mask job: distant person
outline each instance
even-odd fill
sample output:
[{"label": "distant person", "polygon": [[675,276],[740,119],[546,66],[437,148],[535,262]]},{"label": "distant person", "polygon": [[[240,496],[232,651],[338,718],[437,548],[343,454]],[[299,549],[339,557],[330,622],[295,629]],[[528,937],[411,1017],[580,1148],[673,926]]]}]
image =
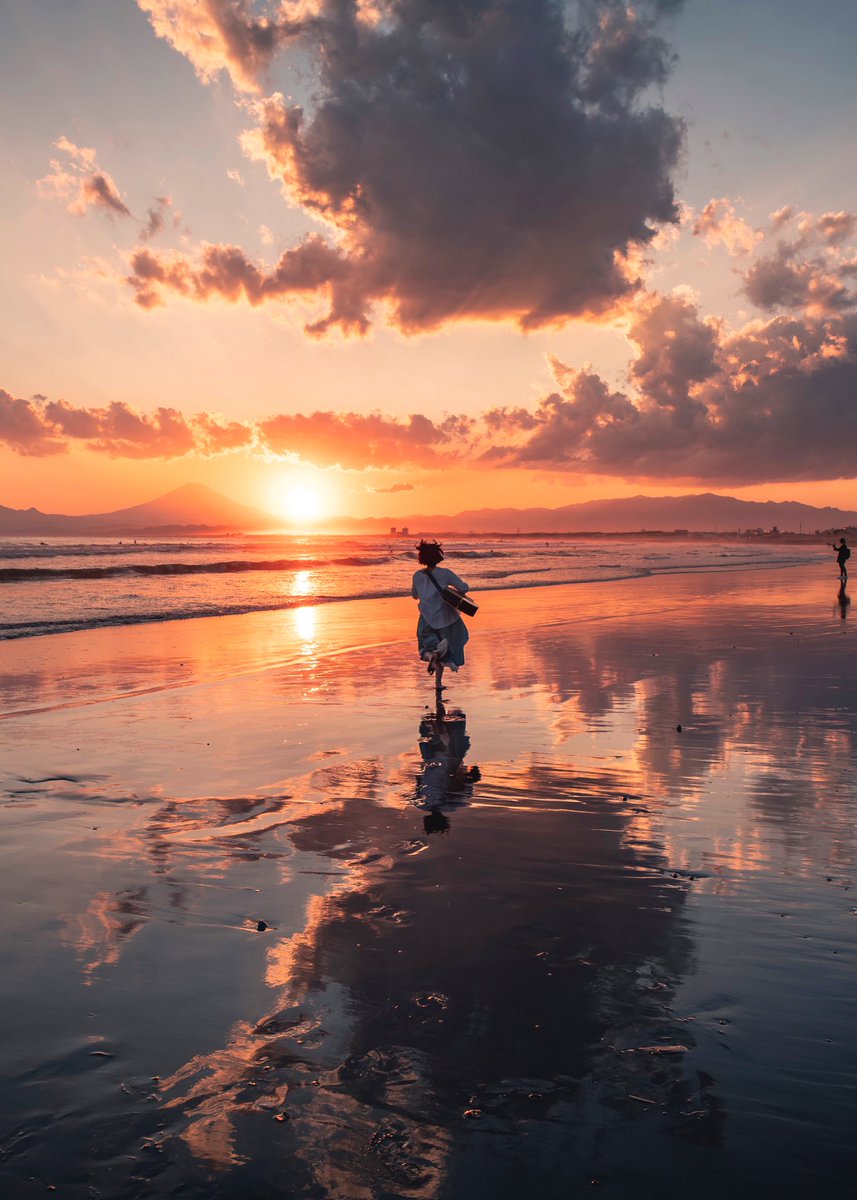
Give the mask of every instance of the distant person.
[{"label": "distant person", "polygon": [[469,585],[448,568],[439,566],[444,556],[443,548],[435,541],[421,540],[416,548],[418,560],[422,567],[413,574],[412,595],[419,603],[419,617],[417,629],[417,638],[420,658],[428,664],[428,673],[436,675],[436,690],[441,691],[444,666],[456,672],[465,662],[464,647],[469,639],[468,630],[457,610],[446,602],[441,594],[444,588],[451,586],[462,594],[469,590]]},{"label": "distant person", "polygon": [[843,535],[838,545],[834,544],[830,544],[833,549],[837,551],[837,561],[840,573],[840,581],[844,583],[847,582],[847,569],[846,564],[848,559],[850,558],[851,552]]}]

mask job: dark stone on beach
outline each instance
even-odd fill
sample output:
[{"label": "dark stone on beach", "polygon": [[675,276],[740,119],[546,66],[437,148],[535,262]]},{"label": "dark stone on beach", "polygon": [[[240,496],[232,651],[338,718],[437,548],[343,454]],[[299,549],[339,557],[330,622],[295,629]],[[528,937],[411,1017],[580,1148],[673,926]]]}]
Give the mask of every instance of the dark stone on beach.
[{"label": "dark stone on beach", "polygon": [[679,733],[683,732],[682,731],[682,726],[683,725],[679,724],[676,727],[676,731]]},{"label": "dark stone on beach", "polygon": [[290,1120],[290,1114],[284,1111],[279,1113],[275,1115],[274,1119],[278,1122],[285,1122]]},{"label": "dark stone on beach", "polygon": [[257,931],[262,932],[266,931],[268,927],[267,923],[263,920],[259,920],[256,927]]}]

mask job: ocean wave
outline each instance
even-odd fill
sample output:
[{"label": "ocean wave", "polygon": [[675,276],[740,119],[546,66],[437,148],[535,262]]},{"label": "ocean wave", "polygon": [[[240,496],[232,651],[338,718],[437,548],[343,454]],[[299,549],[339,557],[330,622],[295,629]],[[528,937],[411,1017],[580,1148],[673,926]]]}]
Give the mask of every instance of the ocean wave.
[{"label": "ocean wave", "polygon": [[[256,612],[284,610],[306,606],[305,600],[281,601],[274,603],[201,606],[195,609],[106,614],[95,617],[73,617],[14,623],[0,624],[0,640],[9,640],[67,632],[77,632],[94,629],[145,624],[158,624],[170,621],[238,615],[244,615]],[[314,605],[332,602],[342,597],[318,597],[313,600]]]},{"label": "ocean wave", "polygon": [[[335,595],[317,595],[310,597],[293,597],[253,603],[214,604],[164,610],[105,613],[94,616],[74,616],[15,622],[0,622],[0,640],[12,640],[29,637],[102,628],[204,618],[245,615],[254,613],[287,610],[344,602],[404,598],[400,587],[379,590]],[[504,579],[485,581],[473,595],[478,600],[480,594],[512,588],[516,590],[563,584],[606,582],[643,576],[650,573],[643,569],[607,579],[596,574],[575,580],[519,580],[510,584]]]},{"label": "ocean wave", "polygon": [[482,576],[483,579],[507,579],[523,575],[548,574],[555,568],[547,566],[542,567],[535,567],[514,569],[495,571],[485,571]]},{"label": "ocean wave", "polygon": [[[376,553],[383,548],[375,542],[375,554],[348,555],[337,558],[297,557],[261,560],[222,560],[206,563],[131,563],[86,567],[28,567],[0,570],[3,604],[0,608],[0,641],[97,628],[254,613],[352,601],[400,598],[409,591],[410,574],[402,575],[394,555]],[[713,547],[704,561],[690,561],[684,556],[671,562],[631,561],[606,563],[595,560],[537,567],[527,562],[500,564],[493,571],[485,564],[468,571],[476,600],[490,591],[577,584],[608,583],[661,574],[700,574],[739,569],[765,570],[817,563],[827,560],[827,553],[793,554],[784,551],[755,556],[753,561],[724,560]],[[313,595],[285,594],[286,588],[271,573],[330,568],[311,582]],[[208,576],[208,586],[163,586],[171,575]],[[114,577],[129,582],[99,587],[102,580]],[[231,581],[244,575],[248,585],[238,588]],[[256,586],[252,584],[254,570],[264,572]],[[138,587],[127,585],[134,578],[141,579]]]},{"label": "ocean wave", "polygon": [[0,540],[0,560],[75,558],[110,558],[125,559],[135,556],[151,555],[155,556],[180,554],[192,556],[213,555],[240,557],[277,554],[281,557],[288,551],[320,557],[329,549],[355,554],[359,552],[379,553],[383,550],[391,553],[381,539],[323,538],[288,535],[271,535],[267,537],[246,537],[188,540],[119,541],[115,540],[58,541],[46,542],[20,538]]},{"label": "ocean wave", "polygon": [[0,567],[0,582],[12,583],[37,580],[44,581],[71,579],[107,579],[140,576],[168,576],[242,573],[259,571],[263,572],[313,570],[334,567],[365,567],[389,561],[386,557],[364,555],[341,558],[304,558],[265,560],[238,559],[225,561],[186,563],[135,563],[105,566],[77,567]]}]

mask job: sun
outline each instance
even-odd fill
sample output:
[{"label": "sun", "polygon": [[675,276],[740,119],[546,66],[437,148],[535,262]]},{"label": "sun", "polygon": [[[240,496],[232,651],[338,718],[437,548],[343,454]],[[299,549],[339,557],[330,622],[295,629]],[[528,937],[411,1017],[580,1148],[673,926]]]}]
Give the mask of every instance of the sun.
[{"label": "sun", "polygon": [[306,483],[297,483],[284,481],[277,486],[274,497],[276,511],[290,523],[296,525],[309,525],[315,523],[324,515],[325,507],[324,498],[319,488]]}]

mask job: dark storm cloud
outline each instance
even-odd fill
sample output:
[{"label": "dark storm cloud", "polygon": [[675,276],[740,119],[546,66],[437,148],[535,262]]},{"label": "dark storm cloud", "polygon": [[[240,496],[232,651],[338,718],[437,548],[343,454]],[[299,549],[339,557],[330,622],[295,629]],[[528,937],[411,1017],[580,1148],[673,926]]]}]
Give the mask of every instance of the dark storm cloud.
[{"label": "dark storm cloud", "polygon": [[137,303],[146,309],[162,305],[164,292],[170,290],[199,301],[215,298],[235,302],[242,299],[255,306],[271,300],[325,291],[331,307],[328,315],[307,326],[307,332],[316,335],[323,333],[334,323],[347,332],[366,332],[368,320],[363,308],[363,298],[354,280],[354,273],[347,259],[316,235],[284,253],[274,268],[267,270],[250,261],[239,247],[224,245],[204,247],[195,263],[180,253],[160,254],[148,249],[137,249],[132,256],[129,282],[135,290]]},{"label": "dark storm cloud", "polygon": [[[613,0],[566,5],[553,0],[380,0],[373,6],[338,0],[320,0],[314,5],[281,5],[266,16],[277,46],[297,41],[318,71],[314,100],[307,110],[275,93],[257,105],[258,126],[245,137],[246,151],[264,162],[288,197],[329,223],[337,240],[313,289],[282,274],[276,281],[235,247],[208,247],[198,256],[149,257],[130,278],[140,304],[151,307],[172,291],[203,301],[215,295],[258,303],[315,290],[332,306],[312,327],[319,334],[336,324],[348,332],[363,332],[371,306],[382,303],[396,326],[411,333],[463,319],[513,320],[526,329],[608,311],[639,286],[626,259],[651,241],[659,225],[677,220],[672,175],[682,147],[683,125],[650,100],[646,90],[666,79],[672,55],[657,31],[660,16],[678,6],[646,0],[633,6]],[[251,5],[140,1],[158,30],[210,76],[216,60],[243,78],[253,71],[255,41],[224,40],[225,19],[250,32],[262,19]],[[210,258],[222,253],[253,286],[234,286],[233,272],[210,271]],[[220,34],[204,37],[215,17]]]},{"label": "dark storm cloud", "polygon": [[769,311],[779,308],[811,310],[818,313],[833,313],[850,307],[854,304],[853,279],[853,263],[831,261],[830,255],[817,254],[807,258],[804,253],[804,246],[798,242],[780,242],[772,253],[760,256],[744,276],[744,291],[747,297],[760,308]]},{"label": "dark storm cloud", "polygon": [[737,334],[725,334],[716,322],[702,320],[690,299],[652,296],[628,333],[638,350],[629,375],[636,386],[632,393],[612,390],[598,375],[553,364],[559,388],[537,407],[532,428],[515,410],[490,413],[493,442],[487,462],[654,480],[737,485],[754,482],[851,477],[857,443],[857,315],[783,317],[751,324]]},{"label": "dark storm cloud", "polygon": [[857,272],[854,248],[847,250],[845,244],[857,232],[857,215],[845,211],[825,213],[818,217],[784,208],[772,216],[771,228],[773,233],[797,224],[794,236],[777,240],[772,250],[764,249],[743,276],[743,289],[747,297],[760,308],[770,311],[780,308],[805,310],[815,314],[838,313],[855,305],[854,279]]}]

